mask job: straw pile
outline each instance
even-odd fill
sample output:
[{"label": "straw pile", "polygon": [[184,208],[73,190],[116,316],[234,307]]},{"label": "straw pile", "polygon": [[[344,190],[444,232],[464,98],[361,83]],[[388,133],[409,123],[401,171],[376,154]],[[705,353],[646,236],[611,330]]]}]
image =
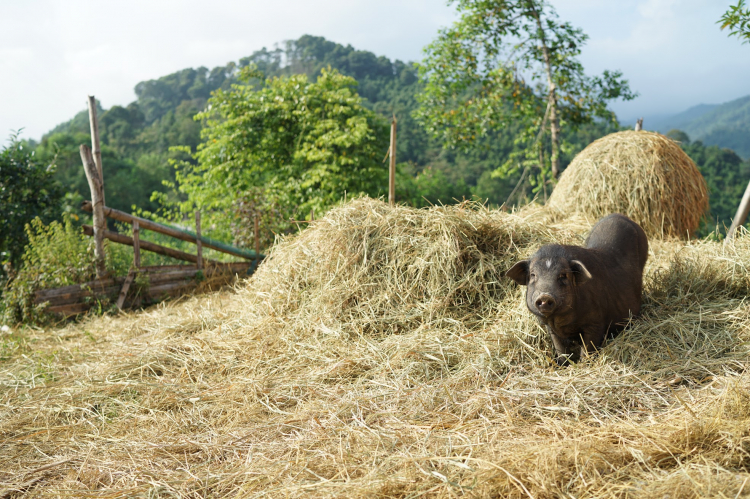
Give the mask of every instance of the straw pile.
[{"label": "straw pile", "polygon": [[598,354],[566,369],[554,366],[550,342],[525,309],[522,290],[499,277],[509,263],[549,241],[580,242],[589,228],[582,225],[557,226],[533,221],[547,216],[538,210],[502,214],[471,205],[416,210],[363,199],[336,209],[310,228],[281,242],[251,279],[234,290],[184,300],[138,313],[96,318],[51,330],[17,329],[0,335],[0,495],[102,497],[457,497],[738,497],[750,494],[750,303],[750,236],[742,234],[730,248],[711,242],[651,241],[652,254],[647,265],[643,315]]},{"label": "straw pile", "polygon": [[684,238],[691,236],[697,229],[708,208],[708,198],[706,182],[691,159],[685,154],[676,142],[658,133],[648,132],[623,131],[606,136],[594,142],[580,152],[563,173],[549,200],[549,207],[565,215],[578,214],[586,216],[593,221],[609,213],[624,213],[641,225],[649,236],[673,236]]}]

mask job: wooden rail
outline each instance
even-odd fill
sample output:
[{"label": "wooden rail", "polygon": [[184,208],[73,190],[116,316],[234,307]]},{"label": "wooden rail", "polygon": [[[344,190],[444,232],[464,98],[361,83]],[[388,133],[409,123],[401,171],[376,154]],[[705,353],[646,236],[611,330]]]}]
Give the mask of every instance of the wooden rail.
[{"label": "wooden rail", "polygon": [[[38,305],[47,303],[45,312],[68,317],[86,312],[98,302],[107,300],[111,302],[118,301],[118,308],[122,308],[126,305],[146,304],[155,302],[165,298],[177,296],[193,291],[202,287],[217,287],[228,283],[238,275],[246,275],[254,266],[254,262],[239,262],[226,264],[222,263],[208,265],[201,271],[192,265],[182,265],[143,267],[139,272],[146,275],[148,284],[139,295],[131,296],[128,303],[124,296],[120,302],[123,287],[129,276],[99,279],[82,284],[37,291],[33,302]],[[203,280],[196,279],[200,271],[203,273]]]},{"label": "wooden rail", "polygon": [[[195,255],[163,246],[146,241],[140,240],[139,242],[140,248],[148,251],[181,260],[197,264],[199,258]],[[134,246],[134,239],[126,235],[111,231],[105,230],[103,233],[103,237],[114,242],[125,245]],[[94,236],[94,229],[91,225],[83,224],[83,230],[85,235],[90,236]],[[208,259],[207,262],[214,263],[219,263]]]},{"label": "wooden rail", "polygon": [[[104,207],[103,210],[105,217],[131,224],[135,221],[138,221],[140,229],[144,229],[149,230],[170,236],[174,238],[196,244],[198,240],[197,235],[193,233],[158,223],[117,210],[109,207]],[[258,254],[254,251],[250,250],[242,250],[225,244],[207,237],[199,237],[203,247],[207,247],[222,252],[250,260],[258,258],[264,258],[264,255]],[[93,208],[91,201],[82,201],[81,208],[85,211],[92,212]]]}]

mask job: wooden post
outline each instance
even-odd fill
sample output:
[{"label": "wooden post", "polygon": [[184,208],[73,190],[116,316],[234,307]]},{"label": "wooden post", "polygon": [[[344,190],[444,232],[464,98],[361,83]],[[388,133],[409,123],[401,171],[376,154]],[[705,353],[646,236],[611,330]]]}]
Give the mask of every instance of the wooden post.
[{"label": "wooden post", "polygon": [[137,271],[141,266],[140,243],[140,239],[139,234],[140,228],[139,223],[137,220],[132,223],[133,244],[134,252],[134,267]]},{"label": "wooden post", "polygon": [[396,137],[397,121],[394,113],[391,125],[390,146],[390,150],[389,187],[389,203],[392,207],[395,203],[395,184],[396,162]]},{"label": "wooden post", "polygon": [[314,208],[312,208],[311,211],[310,216],[310,220],[311,222],[315,220]]},{"label": "wooden post", "polygon": [[745,221],[750,213],[750,182],[749,182],[738,208],[725,240],[725,243],[733,238],[737,228],[744,224]]},{"label": "wooden post", "polygon": [[88,96],[88,105],[91,135],[93,159],[97,169],[101,183],[101,197],[103,206],[106,206],[103,183],[103,170],[99,136],[97,115],[96,112],[96,101],[94,96]]},{"label": "wooden post", "polygon": [[93,209],[93,219],[95,246],[95,254],[96,274],[97,278],[102,278],[106,275],[105,258],[103,244],[104,234],[106,230],[106,221],[103,210],[104,206],[102,182],[92,156],[91,151],[86,145],[80,145],[80,153],[84,168],[91,192]]},{"label": "wooden post", "polygon": [[201,218],[200,211],[196,211],[195,214],[196,236],[197,254],[197,259],[196,266],[199,271],[203,268],[202,250],[201,231]]},{"label": "wooden post", "polygon": [[116,305],[119,310],[123,310],[122,309],[130,287],[134,279],[136,271],[134,269],[130,269],[122,288],[121,289],[117,300]]},{"label": "wooden post", "polygon": [[260,252],[259,229],[259,217],[257,213],[254,218],[254,240],[256,259],[259,258]]}]

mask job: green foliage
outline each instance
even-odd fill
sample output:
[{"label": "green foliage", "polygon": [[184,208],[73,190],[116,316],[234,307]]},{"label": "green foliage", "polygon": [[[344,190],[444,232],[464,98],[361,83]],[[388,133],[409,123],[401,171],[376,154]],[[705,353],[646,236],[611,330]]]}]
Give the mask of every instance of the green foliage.
[{"label": "green foliage", "polygon": [[706,237],[713,233],[713,238],[723,237],[731,223],[750,177],[750,160],[744,161],[732,150],[711,145],[707,146],[701,141],[691,141],[688,135],[680,130],[672,130],[666,134],[675,140],[679,141],[682,148],[696,164],[708,185],[710,205],[710,211],[705,222],[699,230],[698,235],[702,237]]},{"label": "green foliage", "polygon": [[271,247],[275,241],[275,235],[289,232],[291,228],[289,222],[293,217],[295,210],[288,206],[284,205],[280,199],[261,187],[252,187],[235,198],[233,209],[233,218],[231,224],[231,231],[233,243],[239,247],[255,248],[255,221],[257,216],[259,229],[258,244],[261,252]]},{"label": "green foliage", "polygon": [[[0,219],[0,262],[5,268],[9,265],[16,266],[20,263],[23,249],[27,242],[27,235],[24,228],[35,216],[45,220],[50,220],[56,216],[62,202],[62,192],[59,185],[53,179],[54,165],[41,162],[30,148],[18,140],[17,134],[11,136],[9,145],[0,152],[0,205],[2,212]],[[5,272],[0,271],[0,286]]]},{"label": "green foliage", "polygon": [[[228,88],[237,81],[238,69],[255,65],[269,77],[306,74],[311,82],[315,82],[322,69],[329,67],[356,79],[363,106],[388,119],[395,113],[399,123],[397,157],[401,167],[415,175],[428,166],[444,175],[449,182],[463,184],[470,192],[486,169],[496,169],[514,149],[513,138],[516,128],[512,127],[480,142],[477,147],[466,151],[446,150],[417,123],[411,114],[419,106],[416,97],[421,87],[415,66],[335,43],[320,37],[306,35],[272,50],[263,49],[234,63],[212,69],[186,69],[158,79],[140,83],[137,87],[138,100],[124,107],[116,106],[106,110],[99,107],[100,133],[104,157],[105,192],[108,206],[129,212],[135,204],[142,213],[155,213],[165,199],[170,206],[186,199],[184,194],[169,189],[163,184],[174,185],[175,169],[169,166],[169,159],[194,161],[181,150],[168,150],[172,145],[186,145],[194,152],[200,141],[201,122],[192,119],[195,114],[205,108],[211,91]],[[58,167],[55,176],[65,186],[69,199],[65,201],[66,210],[83,215],[77,208],[80,200],[89,198],[89,189],[81,166],[78,145],[90,142],[88,114],[83,110],[70,121],[57,127],[44,137],[37,149],[37,155],[47,160],[56,156]],[[498,204],[505,202],[506,184],[515,182],[497,179],[484,185],[483,196]],[[402,202],[412,199],[404,184],[399,180],[396,197]],[[485,188],[489,185],[497,186],[497,192]],[[211,233],[211,225],[207,224],[206,231]],[[452,197],[441,202],[452,203]],[[153,191],[158,194],[151,200]]]},{"label": "green foliage", "polygon": [[[226,215],[240,199],[240,194],[260,188],[264,197],[277,200],[284,210],[294,216],[298,213],[309,213],[312,209],[321,214],[347,195],[367,194],[376,195],[384,188],[386,168],[380,162],[386,148],[387,126],[384,120],[363,106],[361,99],[354,90],[357,81],[336,71],[323,70],[315,83],[305,75],[267,79],[262,87],[250,84],[234,84],[230,90],[218,90],[210,100],[207,110],[195,116],[204,122],[203,141],[192,158],[197,162],[177,161],[177,187],[187,198],[178,204],[181,213],[192,213],[196,208],[216,214],[210,221],[224,237],[230,236],[230,226]],[[246,81],[259,78],[259,72],[246,67],[243,71]]]},{"label": "green foliage", "polygon": [[53,288],[82,283],[92,279],[95,275],[92,239],[85,236],[80,228],[75,225],[71,215],[66,215],[62,222],[54,221],[46,226],[40,218],[34,218],[25,230],[28,241],[22,257],[22,264],[17,274],[13,276],[3,294],[0,306],[5,321],[15,323],[41,320],[43,307],[33,305],[34,294],[36,290]]},{"label": "green foliage", "polygon": [[729,28],[730,30],[729,35],[738,37],[743,43],[750,43],[750,8],[745,8],[745,0],[738,0],[737,4],[732,6],[723,14],[719,21],[722,30]]},{"label": "green foliage", "polygon": [[580,29],[559,21],[553,7],[543,0],[454,0],[461,16],[452,27],[441,30],[436,40],[426,48],[426,56],[420,67],[420,76],[424,83],[416,116],[432,135],[449,147],[473,147],[479,139],[496,135],[511,127],[516,130],[513,150],[496,173],[502,177],[515,174],[522,169],[533,168],[536,174],[529,176],[540,185],[550,174],[550,161],[554,164],[558,155],[558,129],[574,129],[583,124],[591,123],[597,118],[616,123],[615,115],[607,108],[607,102],[616,98],[631,99],[635,97],[619,72],[606,71],[599,77],[587,77],[577,58],[588,37]]},{"label": "green foliage", "polygon": [[452,204],[463,199],[472,198],[472,191],[466,184],[463,178],[459,178],[451,182],[444,171],[429,166],[414,174],[413,169],[406,165],[399,165],[401,170],[397,175],[398,194],[397,200],[416,207],[421,207],[439,204]]},{"label": "green foliage", "polygon": [[[13,272],[4,290],[0,304],[0,314],[5,322],[16,323],[24,322],[43,323],[46,319],[43,305],[33,305],[35,291],[85,283],[95,279],[94,239],[84,235],[81,227],[77,224],[77,215],[64,213],[61,221],[53,221],[46,225],[40,218],[35,218],[24,228],[28,242],[22,256],[22,262],[18,270]],[[105,241],[106,265],[107,273],[111,276],[125,276],[133,266],[133,252],[131,247]],[[162,265],[176,263],[173,259],[148,252],[142,252],[142,265]],[[148,282],[143,282],[144,276],[133,289],[133,293],[147,288]],[[108,303],[99,303],[99,311],[105,310]],[[151,232],[148,237],[153,240]]]}]

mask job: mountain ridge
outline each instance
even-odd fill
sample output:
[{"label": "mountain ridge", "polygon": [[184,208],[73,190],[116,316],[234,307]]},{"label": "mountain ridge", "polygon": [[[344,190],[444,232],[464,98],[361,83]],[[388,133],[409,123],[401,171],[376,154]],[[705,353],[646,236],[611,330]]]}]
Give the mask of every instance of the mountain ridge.
[{"label": "mountain ridge", "polygon": [[644,127],[665,133],[676,128],[686,133],[692,141],[699,140],[705,144],[731,149],[744,159],[750,158],[750,94],[721,104],[699,104],[675,115],[655,120],[651,124],[646,123]]}]

